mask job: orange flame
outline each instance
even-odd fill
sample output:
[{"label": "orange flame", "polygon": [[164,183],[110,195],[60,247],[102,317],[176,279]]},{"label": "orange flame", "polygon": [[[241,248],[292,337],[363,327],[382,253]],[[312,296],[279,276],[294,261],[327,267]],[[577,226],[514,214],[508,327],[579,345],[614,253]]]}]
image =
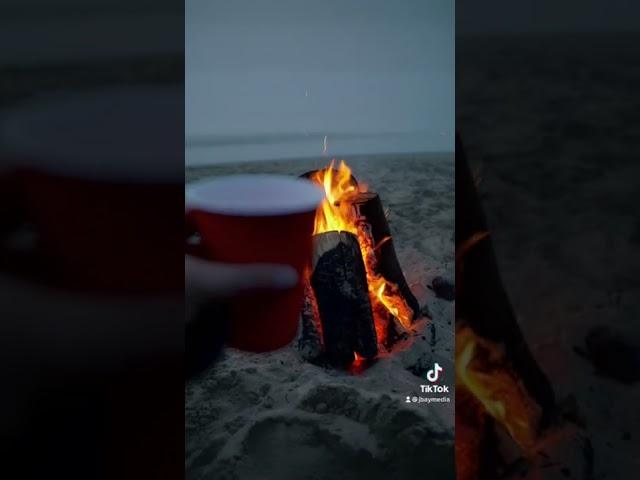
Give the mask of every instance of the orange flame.
[{"label": "orange flame", "polygon": [[353,207],[353,203],[359,191],[352,178],[351,171],[342,160],[337,170],[334,167],[334,161],[332,160],[330,166],[313,174],[311,180],[324,187],[325,193],[325,199],[317,211],[313,235],[330,231],[346,231],[357,235],[358,231],[356,213]]},{"label": "orange flame", "polygon": [[536,441],[540,411],[506,363],[503,351],[496,345],[477,336],[469,327],[463,326],[456,330],[456,384],[470,392],[486,411],[492,417],[505,428],[513,440],[526,452],[531,452]]},{"label": "orange flame", "polygon": [[380,308],[386,310],[397,319],[405,329],[409,329],[413,313],[400,293],[397,285],[387,281],[380,275],[376,273],[376,260],[375,249],[381,245],[376,246],[363,221],[358,216],[354,203],[359,193],[366,191],[366,186],[356,184],[353,179],[351,170],[342,160],[336,169],[333,159],[328,167],[317,171],[311,176],[311,180],[324,187],[325,193],[325,199],[317,211],[314,226],[314,235],[330,231],[344,231],[352,233],[357,236],[365,265],[370,297],[375,320],[377,337],[379,342],[383,342],[386,335],[385,324],[375,312]]}]

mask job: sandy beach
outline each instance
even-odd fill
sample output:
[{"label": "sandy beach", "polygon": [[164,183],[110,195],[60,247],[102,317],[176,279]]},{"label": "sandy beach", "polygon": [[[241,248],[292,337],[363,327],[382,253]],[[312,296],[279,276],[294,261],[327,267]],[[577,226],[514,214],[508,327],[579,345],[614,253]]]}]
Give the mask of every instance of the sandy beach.
[{"label": "sandy beach", "polygon": [[[396,345],[392,352],[384,352],[375,364],[360,374],[315,366],[303,360],[295,345],[267,354],[249,354],[227,348],[221,360],[186,386],[187,473],[191,480],[208,478],[254,480],[262,479],[303,480],[408,478],[423,474],[426,465],[435,479],[454,479],[453,448],[454,395],[449,403],[428,404],[407,403],[407,396],[420,395],[421,375],[437,361],[445,370],[444,383],[453,390],[454,303],[435,297],[427,285],[438,275],[453,279],[454,269],[454,168],[452,155],[406,155],[346,158],[356,178],[378,192],[388,213],[398,256],[408,281],[420,304],[427,306],[430,317],[417,320],[409,338]],[[295,175],[328,165],[328,158],[238,164],[186,169],[187,183],[211,176],[238,173],[275,173]]]}]

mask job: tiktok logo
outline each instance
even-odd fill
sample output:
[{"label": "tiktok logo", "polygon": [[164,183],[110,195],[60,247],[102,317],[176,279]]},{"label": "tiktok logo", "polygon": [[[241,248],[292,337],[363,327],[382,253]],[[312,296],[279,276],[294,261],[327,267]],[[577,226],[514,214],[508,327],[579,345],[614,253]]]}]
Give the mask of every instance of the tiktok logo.
[{"label": "tiktok logo", "polygon": [[432,383],[433,383],[437,382],[440,376],[440,373],[443,372],[443,368],[436,362],[435,364],[434,362],[434,368],[428,371],[426,375],[427,380],[428,380]]},{"label": "tiktok logo", "polygon": [[[432,383],[436,383],[444,374],[444,369],[436,362],[431,370],[426,373],[426,377],[428,381]],[[421,391],[423,393],[449,393],[449,385],[420,385]]]}]

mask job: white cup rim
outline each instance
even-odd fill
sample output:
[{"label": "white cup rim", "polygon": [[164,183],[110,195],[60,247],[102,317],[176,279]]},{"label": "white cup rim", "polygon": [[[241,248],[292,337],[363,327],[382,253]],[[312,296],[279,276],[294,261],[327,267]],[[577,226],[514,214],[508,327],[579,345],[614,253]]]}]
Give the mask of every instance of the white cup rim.
[{"label": "white cup rim", "polygon": [[185,202],[187,210],[201,210],[205,212],[236,216],[276,216],[315,211],[325,197],[323,189],[309,180],[290,176],[267,174],[238,174],[201,180],[188,185],[185,194]]}]

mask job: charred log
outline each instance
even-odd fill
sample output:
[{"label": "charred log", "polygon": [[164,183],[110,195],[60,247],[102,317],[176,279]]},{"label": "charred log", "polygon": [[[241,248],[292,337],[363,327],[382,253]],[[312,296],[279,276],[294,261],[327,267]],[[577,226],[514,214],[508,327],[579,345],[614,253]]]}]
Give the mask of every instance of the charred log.
[{"label": "charred log", "polygon": [[318,363],[322,356],[323,350],[321,333],[314,292],[310,284],[306,281],[305,288],[304,302],[301,312],[301,331],[298,340],[298,350],[303,358],[312,363]]},{"label": "charred log", "polygon": [[345,365],[353,361],[355,352],[360,356],[367,359],[374,358],[377,354],[377,340],[373,315],[369,295],[365,268],[357,238],[352,233],[331,231],[314,236],[314,256],[310,283],[313,288],[320,318],[326,356],[331,363]]},{"label": "charred log", "polygon": [[359,194],[355,204],[359,211],[359,214],[364,217],[371,228],[371,233],[374,243],[377,247],[376,254],[378,272],[388,281],[397,285],[401,294],[413,312],[413,318],[414,320],[420,316],[420,306],[417,300],[411,291],[407,283],[397,257],[386,216],[379,195],[373,192],[364,192]]}]

